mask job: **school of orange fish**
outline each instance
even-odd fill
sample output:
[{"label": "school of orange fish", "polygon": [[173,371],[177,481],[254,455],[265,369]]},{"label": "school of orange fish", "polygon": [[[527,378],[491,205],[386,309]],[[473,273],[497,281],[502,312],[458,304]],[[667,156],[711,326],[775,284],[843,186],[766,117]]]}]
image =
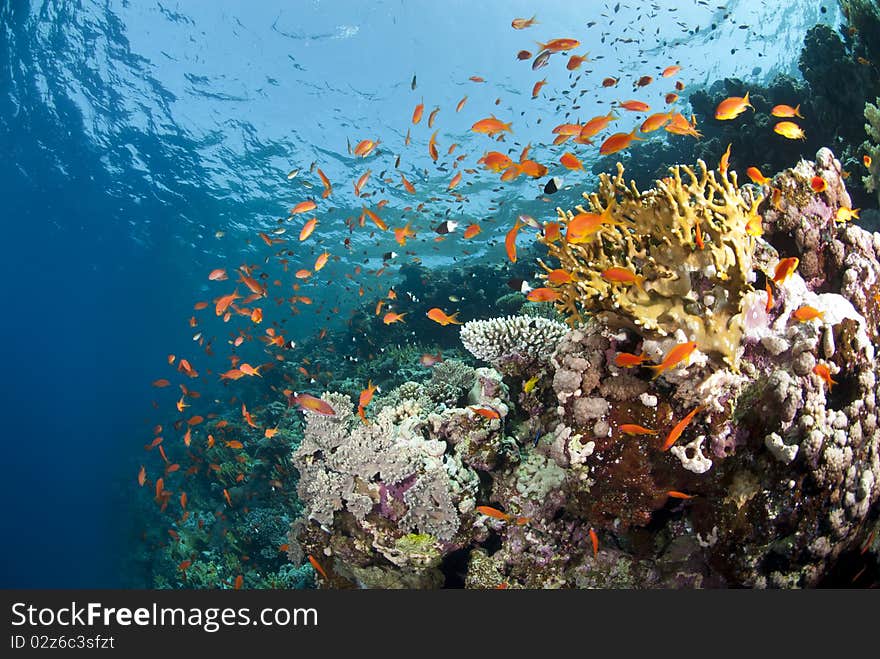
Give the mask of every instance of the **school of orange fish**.
[{"label": "school of orange fish", "polygon": [[[231,436],[230,422],[215,413],[186,415],[202,394],[185,384],[209,375],[226,384],[245,378],[257,378],[287,359],[285,352],[296,344],[284,331],[285,318],[266,323],[277,309],[295,315],[314,302],[303,292],[306,286],[320,286],[319,274],[331,258],[340,262],[341,256],[324,249],[313,259],[293,265],[294,247],[320,236],[320,214],[337,188],[316,162],[309,171],[316,173],[322,187],[320,198],[307,198],[295,204],[272,236],[262,231],[256,233],[286,273],[293,272],[292,295],[282,294],[285,283],[250,263],[231,269],[219,266],[208,273],[206,279],[219,289],[215,299],[195,303],[193,312],[216,316],[225,323],[244,318],[245,324],[230,333],[228,368],[198,372],[193,356],[168,355],[166,364],[184,378],[173,404],[178,414],[170,429],[158,424],[144,450],[158,454],[158,464],[140,466],[136,482],[146,488],[153,473],[154,501],[164,513],[174,499],[179,507],[179,522],[188,519],[186,479],[202,471],[219,479],[220,466],[206,456],[216,445],[236,452],[246,448],[242,441]],[[469,154],[459,154],[450,165],[456,172],[448,181],[446,192],[459,202],[465,198],[456,190],[480,174],[477,165],[507,184],[522,176],[537,179],[555,171],[584,172],[584,152],[600,140],[598,155],[616,154],[661,128],[672,134],[701,138],[693,115],[689,119],[675,108],[685,84],[675,78],[683,71],[680,63],[671,63],[663,69],[633,79],[633,91],[643,97],[666,81],[658,96],[668,110],[653,113],[650,102],[636,98],[619,99],[614,110],[582,122],[557,124],[548,134],[551,146],[578,145],[560,154],[557,163],[540,163],[530,157],[531,143],[519,149],[486,150],[470,167],[463,166]],[[372,171],[382,159],[381,138],[363,137],[347,148],[350,155],[368,164],[352,181],[354,195],[363,202],[360,214],[344,220],[350,235],[371,221],[370,237],[403,247],[419,234],[412,220],[392,229],[381,214],[389,199],[372,200],[389,186],[397,186],[410,195],[418,194],[416,186],[400,169],[402,155],[395,156],[396,177],[373,178]],[[506,257],[514,264],[517,259],[517,239],[525,226],[538,230],[546,239],[584,242],[605,223],[613,222],[612,217],[582,212],[563,226],[555,219],[542,223],[521,214],[504,239]],[[536,53],[524,49],[515,54],[518,60],[532,60],[532,71],[548,66],[554,55],[565,58],[565,69],[574,73],[590,61],[577,38],[563,37],[539,43]],[[290,406],[325,415],[336,414],[330,405],[316,396],[286,388],[269,396],[284,397]],[[502,145],[515,125],[491,114],[470,126],[470,131]],[[781,120],[772,130],[789,139],[806,138],[794,119],[802,118],[799,106],[776,105],[771,114]],[[395,311],[396,290],[387,286],[376,301],[375,314],[387,325],[406,322],[406,313]],[[280,430],[261,423],[259,407],[250,412],[245,402],[233,395],[228,402],[239,409],[242,422],[271,440]],[[718,105],[714,117],[721,122],[735,119],[752,106],[747,92],[743,97],[729,97]],[[675,346],[654,369],[656,377],[678,364],[685,364],[697,345],[692,341]],[[423,99],[414,105],[406,132],[405,147],[415,147],[422,134],[425,104]],[[600,275],[611,282],[641,286],[644,279],[625,268],[610,268]],[[245,362],[234,350],[254,341],[262,342],[266,361],[258,365]],[[772,305],[771,281],[778,285],[797,268],[797,258],[784,259],[767,283],[768,305]],[[698,406],[671,428],[661,446],[667,451],[701,410]],[[425,310],[425,315],[440,326],[461,325],[458,314],[437,307]],[[188,324],[197,332],[192,338],[208,357],[213,356],[214,339],[207,339],[199,328],[202,321],[194,314]],[[364,423],[370,423],[367,410],[377,388],[369,381],[358,397],[358,414]],[[326,381],[330,376],[305,358],[298,371],[311,383]],[[442,158],[437,128],[423,144],[435,165]],[[432,229],[436,243],[456,233],[459,223],[447,220]],[[628,114],[648,116],[627,129],[609,134],[610,126]],[[621,367],[643,366],[647,356],[619,353],[614,362]],[[529,522],[488,506],[478,506],[478,512],[518,524]],[[527,299],[538,302],[554,301],[556,293],[547,287],[529,290]],[[656,435],[659,431],[625,423],[619,428],[627,435]],[[462,231],[462,241],[471,241],[484,232],[482,226],[474,221]],[[803,323],[822,316],[818,310],[804,306],[794,313]],[[546,276],[553,284],[572,281],[572,273],[556,269]],[[522,31],[538,24],[535,17],[513,19],[511,28]],[[747,176],[759,186],[771,183],[756,167],[748,167]],[[402,209],[402,215],[423,212],[431,198]],[[858,217],[858,209],[841,209],[837,219],[843,223]],[[622,77],[607,77],[594,83],[603,88],[618,87]],[[815,372],[830,386],[835,383],[826,367],[818,365]],[[433,129],[442,108],[432,108],[424,124]],[[547,79],[532,83],[531,98],[540,98]],[[394,254],[390,252],[373,275],[381,278]],[[231,510],[236,505],[226,487],[222,489],[224,505]],[[151,384],[161,389],[173,386],[170,379],[162,376]],[[474,413],[496,419],[496,410],[476,407]],[[429,367],[442,358],[426,353],[420,363]],[[816,176],[811,187],[821,193],[826,182]],[[360,265],[346,275],[352,281],[363,273]],[[237,484],[250,478],[243,468],[234,478]],[[339,245],[343,254],[352,247],[350,236]],[[668,496],[687,500],[691,495],[671,490]],[[729,146],[718,167],[726,170],[730,152]],[[465,95],[453,109],[458,114],[469,99]],[[244,580],[240,574],[229,586],[241,589]],[[310,555],[309,562],[326,578],[318,561]],[[459,144],[449,144],[445,154],[451,158]],[[594,555],[598,548],[597,535],[590,531]],[[362,298],[372,286],[359,285],[358,293]],[[235,276],[233,290],[219,288]],[[469,82],[484,84],[486,79],[473,75]],[[186,559],[178,567],[184,573],[192,562]],[[298,237],[294,240],[282,236],[290,229]],[[322,341],[328,333],[325,327],[317,336]],[[172,431],[177,435],[172,442],[164,441]],[[770,188],[775,202],[781,191]],[[178,535],[172,527],[168,532],[175,541]],[[420,262],[415,252],[408,252],[414,262]],[[165,403],[153,402],[154,407],[164,409]],[[182,473],[180,461],[190,463]],[[300,175],[293,169],[287,178]]]}]

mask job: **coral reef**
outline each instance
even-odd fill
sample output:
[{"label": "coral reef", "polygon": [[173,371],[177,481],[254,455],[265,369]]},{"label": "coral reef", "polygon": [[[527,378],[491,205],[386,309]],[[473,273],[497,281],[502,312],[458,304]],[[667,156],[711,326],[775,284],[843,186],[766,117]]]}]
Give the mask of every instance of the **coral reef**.
[{"label": "coral reef", "polygon": [[[573,322],[581,319],[583,310],[598,313],[606,324],[623,327],[633,325],[668,337],[682,330],[704,350],[718,353],[731,363],[735,362],[742,332],[741,301],[749,286],[755,244],[753,224],[760,219],[755,213],[761,198],[737,189],[735,174],[710,172],[701,160],[697,172],[688,167],[673,167],[669,176],[657,182],[657,187],[644,193],[626,183],[622,164],[615,177],[600,175],[599,192],[586,196],[590,209],[579,206],[573,211],[558,210],[560,221],[568,225],[576,214],[593,213],[603,219],[588,242],[544,239],[550,257],[559,262],[552,267],[540,262],[548,274],[557,266],[569,274],[574,281],[548,285],[558,293],[557,308]],[[607,271],[623,267],[633,278],[628,283],[609,279]]]},{"label": "coral reef", "polygon": [[[577,277],[574,283],[554,286],[573,328],[543,318],[519,316],[467,323],[460,332],[467,351],[495,367],[474,369],[453,361],[425,382],[406,382],[375,401],[365,424],[346,395],[324,394],[337,413],[326,417],[306,411],[305,438],[293,455],[305,510],[290,532],[295,564],[308,554],[327,571],[322,587],[701,587],[724,586],[786,587],[819,585],[840,561],[870,548],[880,494],[880,435],[875,398],[880,301],[880,236],[838,219],[838,209],[851,207],[839,160],[823,148],[812,162],[805,161],[773,177],[778,199],[766,199],[755,186],[738,187],[736,175],[678,168],[644,193],[618,175],[603,178],[587,209],[609,220],[589,242],[549,244],[543,270],[564,267]],[[629,267],[645,279],[641,287],[616,288],[595,275],[612,266]],[[685,340],[697,343],[689,357],[651,374],[644,362],[658,363]],[[796,256],[801,264],[787,277],[773,276],[782,258]],[[828,189],[815,194],[808,181],[823,176]],[[618,363],[620,353],[642,356],[633,364]],[[705,249],[697,247],[694,226],[700,222]],[[563,223],[571,222],[574,214],[559,212]]]},{"label": "coral reef", "polygon": [[564,324],[545,318],[534,316],[508,316],[503,318],[495,318],[483,321],[470,321],[462,326],[460,334],[461,340],[465,348],[478,359],[488,362],[503,372],[512,374],[525,371],[544,361],[552,354],[558,341],[564,336],[568,329]]}]

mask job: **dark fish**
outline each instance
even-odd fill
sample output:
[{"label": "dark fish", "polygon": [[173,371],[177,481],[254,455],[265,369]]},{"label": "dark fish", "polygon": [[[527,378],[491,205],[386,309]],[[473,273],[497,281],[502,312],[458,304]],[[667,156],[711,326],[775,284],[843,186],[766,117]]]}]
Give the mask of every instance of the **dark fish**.
[{"label": "dark fish", "polygon": [[533,62],[532,67],[533,70],[536,70],[545,66],[546,66],[552,53],[545,50],[537,56]]},{"label": "dark fish", "polygon": [[532,54],[531,53],[530,51],[526,50],[520,50],[517,55],[517,59],[521,60],[525,60],[530,58]]},{"label": "dark fish", "polygon": [[562,187],[564,180],[560,177],[553,177],[545,184],[544,189],[544,194],[553,194],[557,192]]},{"label": "dark fish", "polygon": [[449,220],[442,222],[436,227],[434,229],[435,232],[442,235],[450,233],[454,231],[458,226],[458,222]]},{"label": "dark fish", "polygon": [[533,289],[526,280],[519,278],[512,278],[507,281],[508,287],[515,291],[517,291],[524,294]]},{"label": "dark fish", "polygon": [[388,261],[394,259],[398,255],[395,251],[391,251],[384,254],[383,255],[383,259],[384,261]]},{"label": "dark fish", "polygon": [[411,83],[411,89],[414,90],[416,89],[417,84],[416,80],[416,76],[414,73]]}]

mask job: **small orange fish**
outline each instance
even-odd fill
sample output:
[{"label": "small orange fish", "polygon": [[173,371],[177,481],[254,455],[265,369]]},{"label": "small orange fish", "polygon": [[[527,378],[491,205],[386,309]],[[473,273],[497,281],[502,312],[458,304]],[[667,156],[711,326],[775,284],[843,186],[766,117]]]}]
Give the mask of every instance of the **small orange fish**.
[{"label": "small orange fish", "polygon": [[671,490],[666,492],[666,496],[672,498],[685,500],[692,499],[696,497],[696,495],[689,495],[679,491]]},{"label": "small orange fish", "polygon": [[278,427],[274,427],[276,428],[266,428],[264,435],[265,438],[270,439],[277,435],[279,431]]},{"label": "small orange fish", "polygon": [[551,283],[559,285],[573,282],[576,280],[571,273],[563,269],[554,269],[547,274],[547,280]]},{"label": "small orange fish", "polygon": [[656,435],[657,431],[649,429],[637,424],[620,424],[619,429],[627,435]]},{"label": "small orange fish", "polygon": [[829,367],[825,364],[821,363],[817,363],[812,370],[812,372],[820,377],[826,384],[830,390],[833,385],[839,383],[833,379]]},{"label": "small orange fish", "polygon": [[673,368],[679,364],[686,361],[697,348],[697,343],[693,341],[678,344],[668,351],[663,360],[659,365],[651,365],[647,367],[656,371],[652,379],[656,379],[664,372]]},{"label": "small orange fish", "polygon": [[524,517],[515,517],[490,506],[477,506],[475,510],[480,513],[493,518],[509,522],[513,521],[518,525],[522,525],[527,524],[530,520]]},{"label": "small orange fish", "polygon": [[602,88],[606,88],[614,86],[619,82],[619,78],[610,77],[606,77],[602,82]]},{"label": "small orange fish", "polygon": [[760,170],[756,167],[752,166],[747,169],[746,173],[752,182],[758,185],[763,185],[769,182],[771,179],[763,175]]},{"label": "small orange fish", "polygon": [[332,191],[332,187],[331,183],[328,178],[320,168],[317,168],[317,172],[321,180],[324,187],[324,190],[322,194],[322,198],[328,198]]},{"label": "small orange fish", "polygon": [[366,408],[370,403],[373,397],[375,392],[378,388],[377,386],[372,384],[371,380],[369,380],[367,387],[360,392],[358,406],[362,408]]},{"label": "small orange fish", "polygon": [[439,112],[440,108],[436,106],[429,115],[428,122],[428,126],[429,128],[433,127],[434,122],[436,117]]},{"label": "small orange fish", "polygon": [[420,122],[423,114],[424,108],[424,103],[422,102],[415,107],[412,117],[412,122],[414,125]]},{"label": "small orange fish", "polygon": [[701,405],[695,408],[678,423],[673,428],[668,435],[665,441],[661,447],[662,452],[668,450],[679,438],[686,427],[698,413],[704,409]]},{"label": "small orange fish", "polygon": [[183,561],[178,565],[178,570],[184,572],[191,566],[192,562],[192,560],[188,559]]},{"label": "small orange fish", "polygon": [[374,141],[366,138],[357,144],[354,150],[354,155],[362,157],[367,157],[376,147],[381,142],[378,140]]},{"label": "small orange fish", "polygon": [[566,65],[567,70],[572,71],[578,69],[585,62],[590,61],[587,55],[580,56],[572,54],[569,59]]},{"label": "small orange fish", "polygon": [[242,442],[236,440],[232,440],[230,441],[226,441],[225,444],[226,447],[234,449],[240,449],[244,448]]},{"label": "small orange fish", "polygon": [[600,155],[606,155],[613,154],[628,148],[633,141],[643,141],[644,138],[637,137],[635,128],[631,133],[616,133],[607,138],[600,147]]},{"label": "small orange fish", "polygon": [[356,196],[360,197],[364,187],[369,180],[371,174],[371,170],[369,169],[362,174],[354,184],[354,191]]},{"label": "small orange fish", "polygon": [[824,318],[824,312],[820,311],[809,305],[802,305],[793,312],[792,316],[800,322],[807,322],[817,318],[821,319]]},{"label": "small orange fish", "polygon": [[748,92],[742,97],[730,97],[722,101],[717,107],[715,113],[716,120],[732,120],[744,112],[747,107],[754,109],[749,100],[749,94]]},{"label": "small orange fish", "polygon": [[467,95],[465,95],[458,103],[456,106],[455,111],[456,113],[460,112],[463,108],[467,100]]},{"label": "small orange fish", "polygon": [[872,164],[872,159],[870,155],[865,154],[864,156],[863,154],[863,163],[866,168],[870,168]]},{"label": "small orange fish", "polygon": [[316,227],[318,222],[317,218],[313,218],[304,224],[299,235],[299,240],[304,241],[311,235]]},{"label": "small orange fish", "polygon": [[774,305],[774,300],[772,292],[772,288],[768,279],[765,284],[765,288],[767,295],[767,301],[765,307],[765,312],[769,314]]},{"label": "small orange fish", "polygon": [[403,319],[406,313],[400,313],[400,314],[388,311],[383,317],[383,324],[389,325],[398,322],[403,322]]},{"label": "small orange fish", "polygon": [[507,232],[505,239],[505,247],[508,258],[512,263],[516,263],[517,259],[516,246],[516,237],[523,224],[517,219],[512,229]]},{"label": "small orange fish", "polygon": [[479,224],[472,224],[467,227],[463,233],[463,239],[470,239],[481,233],[481,228]]},{"label": "small orange fish", "polygon": [[236,590],[240,590],[243,586],[244,580],[243,575],[239,574],[235,579],[234,584],[234,589]]},{"label": "small orange fish", "polygon": [[617,267],[613,267],[602,271],[600,276],[605,280],[613,283],[629,285],[634,284],[641,290],[644,291],[643,285],[645,280],[644,276],[638,275],[627,268]]},{"label": "small orange fish", "polygon": [[208,278],[211,281],[223,281],[229,279],[226,270],[218,268],[213,270],[209,273]]},{"label": "small orange fish", "polygon": [[406,244],[407,238],[416,236],[416,233],[412,230],[411,225],[411,221],[403,227],[396,228],[393,230],[396,242],[402,246]]},{"label": "small orange fish", "polygon": [[458,312],[453,313],[452,315],[447,315],[442,309],[434,307],[427,312],[425,316],[443,326],[446,326],[450,324],[462,324],[458,319],[457,321]]},{"label": "small orange fish", "polygon": [[165,380],[164,378],[153,381],[152,385],[153,387],[162,388],[166,387],[170,385],[170,381],[166,379]]},{"label": "small orange fish", "polygon": [[599,541],[596,533],[593,528],[589,528],[589,535],[591,540],[592,548],[594,559],[597,558],[598,554]]},{"label": "small orange fish", "polygon": [[316,558],[309,553],[308,559],[313,568],[326,580],[330,580],[327,574],[323,568],[319,563]]},{"label": "small orange fish", "polygon": [[566,51],[575,49],[581,44],[577,39],[563,38],[558,38],[545,43],[537,42],[540,51],[547,51],[551,53]]},{"label": "small orange fish", "polygon": [[778,122],[774,127],[774,132],[788,139],[806,140],[805,132],[795,123],[788,121]]},{"label": "small orange fish", "polygon": [[813,191],[818,194],[827,191],[827,183],[825,179],[820,176],[813,176],[810,182],[810,186]]},{"label": "small orange fish", "polygon": [[667,113],[656,113],[650,116],[641,124],[640,129],[641,133],[649,133],[661,128],[672,119],[672,112]]},{"label": "small orange fish", "polygon": [[511,26],[515,29],[520,30],[525,29],[532,26],[537,23],[535,15],[528,19],[522,18],[517,18],[512,20]]},{"label": "small orange fish", "polygon": [[223,494],[226,501],[230,508],[231,507],[232,507],[231,497],[230,496],[228,490],[224,488],[223,490]]},{"label": "small orange fish", "polygon": [[650,111],[650,106],[642,101],[634,100],[626,100],[628,101],[619,102],[619,106],[627,110],[635,112],[646,112]]},{"label": "small orange fish", "polygon": [[583,170],[583,166],[580,160],[573,154],[569,152],[567,152],[562,155],[560,159],[560,163],[568,169],[571,170]]},{"label": "small orange fish", "polygon": [[534,302],[550,302],[559,299],[559,294],[553,289],[541,287],[542,288],[536,288],[530,291],[527,295],[527,300]]},{"label": "small orange fish", "polygon": [[496,172],[500,172],[505,169],[511,166],[512,162],[510,157],[502,153],[495,151],[491,151],[484,154],[485,155],[476,162],[484,165],[486,169]]},{"label": "small orange fish", "polygon": [[139,486],[144,486],[146,479],[146,475],[145,468],[142,464],[138,473],[138,478],[137,478]]},{"label": "small orange fish", "polygon": [[479,415],[489,419],[500,419],[500,414],[496,410],[488,408],[473,406],[468,407],[475,413]]},{"label": "small orange fish", "polygon": [[728,170],[729,166],[729,161],[731,150],[732,144],[728,144],[728,146],[725,152],[721,157],[719,163],[719,172],[724,176]]},{"label": "small orange fish", "polygon": [[678,94],[671,92],[664,97],[664,100],[666,104],[672,104],[676,102],[678,100],[679,96]]},{"label": "small orange fish", "polygon": [[511,123],[504,123],[493,116],[480,120],[474,123],[471,128],[473,132],[485,134],[492,136],[503,131],[511,132]]},{"label": "small orange fish", "polygon": [[675,75],[681,71],[681,66],[676,65],[672,65],[665,68],[661,73],[661,77],[667,78]]},{"label": "small orange fish", "polygon": [[803,119],[804,118],[800,113],[800,104],[793,108],[790,106],[781,104],[773,107],[771,111],[772,116],[780,118],[793,118],[795,117]]},{"label": "small orange fish", "polygon": [[547,84],[546,78],[536,82],[532,89],[531,98],[533,99],[537,98],[543,86]]},{"label": "small orange fish", "polygon": [[299,214],[315,210],[317,206],[315,200],[306,200],[295,205],[295,206],[291,211],[291,215]]},{"label": "small orange fish", "polygon": [[778,286],[785,282],[788,278],[797,268],[799,264],[799,257],[788,257],[780,260],[776,267],[772,279]]},{"label": "small orange fish", "polygon": [[647,360],[647,355],[644,353],[637,355],[623,352],[616,355],[614,361],[615,365],[622,368],[630,368],[639,366]]},{"label": "small orange fish", "polygon": [[612,218],[610,205],[601,214],[591,213],[580,213],[576,215],[569,221],[567,225],[565,238],[567,242],[576,244],[586,242],[598,231],[604,226],[619,226],[620,224]]},{"label": "small orange fish", "polygon": [[307,410],[325,415],[336,415],[335,410],[326,401],[308,394],[298,394],[300,395],[288,397],[290,404],[296,405],[301,409]]}]

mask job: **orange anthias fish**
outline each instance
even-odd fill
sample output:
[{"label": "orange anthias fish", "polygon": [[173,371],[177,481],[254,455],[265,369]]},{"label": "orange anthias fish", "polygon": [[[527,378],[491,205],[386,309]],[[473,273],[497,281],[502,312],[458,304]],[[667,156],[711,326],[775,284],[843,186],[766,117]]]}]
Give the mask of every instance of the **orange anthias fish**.
[{"label": "orange anthias fish", "polygon": [[616,133],[607,138],[602,144],[600,148],[600,155],[606,155],[613,154],[628,148],[633,141],[643,141],[643,138],[637,137],[635,128],[631,133]]},{"label": "orange anthias fish", "polygon": [[215,300],[215,313],[217,317],[224,315],[234,300],[242,298],[238,293],[237,288],[233,293],[220,297]]},{"label": "orange anthias fish", "polygon": [[818,318],[820,319],[824,318],[824,312],[808,305],[802,305],[792,313],[793,317],[800,322],[807,322]]},{"label": "orange anthias fish", "polygon": [[537,42],[540,52],[545,50],[552,53],[571,50],[577,48],[580,44],[579,40],[567,38],[558,38],[545,43]]},{"label": "orange anthias fish", "polygon": [[412,230],[411,225],[411,221],[403,227],[393,229],[396,242],[402,246],[406,244],[408,237],[415,237],[416,233]]},{"label": "orange anthias fish", "polygon": [[647,355],[644,353],[637,355],[630,353],[618,353],[615,357],[614,362],[616,366],[623,368],[630,368],[642,365],[647,359]]},{"label": "orange anthias fish", "polygon": [[586,54],[582,56],[572,54],[569,59],[566,65],[567,70],[572,71],[577,69],[585,62],[590,61]]},{"label": "orange anthias fish", "polygon": [[366,138],[357,144],[354,150],[354,155],[362,157],[367,157],[376,147],[381,142],[378,140],[374,141]]},{"label": "orange anthias fish", "polygon": [[813,191],[818,194],[827,191],[827,183],[823,177],[819,176],[813,176],[811,179],[810,186]]},{"label": "orange anthias fish", "polygon": [[424,108],[424,102],[420,102],[415,108],[413,112],[412,119],[412,124],[418,124],[421,120],[423,114]]},{"label": "orange anthias fish", "polygon": [[577,139],[579,141],[584,141],[593,137],[606,128],[612,121],[616,121],[618,117],[611,111],[607,115],[594,117],[583,125],[580,130]]},{"label": "orange anthias fish", "polygon": [[448,315],[441,309],[435,307],[426,312],[426,317],[443,326],[446,326],[450,324],[462,324],[457,318],[458,312],[453,313],[452,315]]},{"label": "orange anthias fish", "polygon": [[306,200],[295,205],[295,206],[291,211],[291,215],[294,215],[302,213],[308,212],[317,208],[316,202],[312,200]]},{"label": "orange anthias fish", "polygon": [[492,419],[496,419],[500,418],[500,414],[494,409],[476,406],[470,406],[469,408],[475,413],[485,418]]},{"label": "orange anthias fish", "polygon": [[288,400],[289,404],[296,405],[301,409],[325,415],[336,415],[335,410],[325,401],[309,394],[299,394],[295,396],[290,396]]},{"label": "orange anthias fish", "polygon": [[139,486],[143,486],[144,485],[146,480],[146,475],[145,468],[142,464],[138,473],[138,482]]},{"label": "orange anthias fish", "polygon": [[695,408],[686,416],[672,429],[661,447],[661,450],[666,451],[677,441],[686,427],[698,413],[704,409],[701,405]]},{"label": "orange anthias fish", "polygon": [[806,140],[805,132],[796,124],[789,121],[778,122],[774,127],[774,132],[788,139]]},{"label": "orange anthias fish", "polygon": [[505,131],[511,132],[511,123],[504,123],[493,116],[480,120],[474,123],[471,128],[473,132],[485,134],[493,136],[497,133]]},{"label": "orange anthias fish", "polygon": [[748,92],[742,97],[730,97],[722,101],[716,108],[715,117],[718,120],[732,120],[744,112],[747,107],[754,109],[749,100],[749,94]]},{"label": "orange anthias fish", "polygon": [[611,214],[611,208],[609,205],[601,214],[593,213],[580,213],[572,218],[567,225],[565,239],[567,242],[576,244],[587,242],[598,231],[604,226],[620,226],[620,223],[615,220]]},{"label": "orange anthias fish", "polygon": [[560,163],[568,169],[571,170],[583,170],[583,166],[580,160],[573,154],[569,152],[567,152],[562,155],[560,159]]},{"label": "orange anthias fish", "polygon": [[512,20],[511,26],[515,29],[520,30],[525,29],[534,25],[537,23],[535,15],[528,19],[522,18],[516,18]]},{"label": "orange anthias fish", "polygon": [[360,392],[358,406],[362,408],[367,407],[370,403],[373,397],[375,392],[378,388],[377,386],[372,384],[371,380],[369,380],[367,387]]},{"label": "orange anthias fish", "polygon": [[211,281],[222,281],[228,279],[227,270],[220,268],[212,270],[209,274],[207,278]]},{"label": "orange anthias fish", "polygon": [[671,120],[673,113],[669,112],[667,113],[656,113],[650,116],[641,124],[640,129],[641,133],[649,133],[659,129]]},{"label": "orange anthias fish", "polygon": [[536,302],[547,302],[559,299],[559,294],[553,289],[541,287],[543,288],[536,288],[530,291],[526,296],[529,301]]},{"label": "orange anthias fish", "polygon": [[676,345],[666,354],[662,362],[658,365],[651,365],[647,367],[656,371],[652,379],[655,379],[665,372],[686,361],[697,348],[697,344],[694,340]]},{"label": "orange anthias fish", "polygon": [[569,283],[576,281],[573,275],[564,269],[554,269],[547,274],[547,280],[552,283],[557,285]]},{"label": "orange anthias fish", "polygon": [[309,554],[308,559],[313,568],[326,580],[330,580],[327,574],[323,568],[315,558],[315,557]]},{"label": "orange anthias fish", "polygon": [[318,218],[313,218],[304,224],[299,235],[299,240],[304,241],[312,234],[316,227],[318,222]]},{"label": "orange anthias fish", "polygon": [[547,84],[546,78],[535,83],[532,89],[531,98],[533,99],[537,98],[543,86]]},{"label": "orange anthias fish", "polygon": [[475,510],[484,515],[497,519],[510,522],[514,520],[517,525],[523,525],[529,522],[529,519],[524,517],[516,517],[490,506],[477,506]]},{"label": "orange anthias fish", "polygon": [[639,289],[644,291],[643,285],[645,280],[644,276],[638,275],[629,269],[620,267],[614,267],[601,271],[602,278],[612,283],[630,285],[634,284]]},{"label": "orange anthias fish", "polygon": [[637,424],[621,424],[619,427],[621,431],[628,435],[656,435],[657,431],[649,429]]},{"label": "orange anthias fish", "polygon": [[463,239],[471,239],[477,235],[481,232],[481,228],[479,224],[472,224],[467,227],[463,233]]},{"label": "orange anthias fish", "polygon": [[403,322],[403,319],[407,312],[400,314],[388,311],[383,317],[383,324],[389,325],[398,322]]},{"label": "orange anthias fish", "polygon": [[675,75],[681,71],[681,67],[677,65],[672,65],[665,68],[661,73],[661,77],[667,78]]},{"label": "orange anthias fish", "polygon": [[329,252],[324,252],[318,256],[314,264],[314,268],[315,272],[320,271],[326,264],[330,255]]},{"label": "orange anthias fish", "polygon": [[799,264],[799,257],[788,257],[780,260],[775,269],[772,279],[778,286],[785,282],[788,278],[797,268]]},{"label": "orange anthias fish", "polygon": [[804,118],[800,113],[800,105],[798,105],[793,108],[787,105],[777,105],[772,108],[771,112],[772,116],[780,118],[793,118],[795,117],[803,119]]},{"label": "orange anthias fish", "polygon": [[478,160],[478,164],[482,164],[489,170],[496,172],[500,172],[513,164],[511,158],[505,154],[495,151],[491,151],[484,154],[484,156]]},{"label": "orange anthias fish", "polygon": [[752,182],[758,185],[762,185],[766,184],[771,181],[771,179],[763,175],[757,167],[751,166],[746,171],[747,176],[752,180]]},{"label": "orange anthias fish", "polygon": [[719,170],[722,175],[725,175],[728,170],[732,144],[728,144],[727,149],[721,157],[719,163]]},{"label": "orange anthias fish", "polygon": [[619,106],[627,110],[637,112],[645,112],[650,111],[650,106],[642,101],[632,100],[626,100],[628,101],[619,102]]},{"label": "orange anthias fish", "polygon": [[821,363],[817,363],[812,370],[812,372],[821,378],[826,384],[830,390],[833,384],[838,384],[838,382],[832,379],[829,367],[825,364]]},{"label": "orange anthias fish", "polygon": [[517,219],[512,229],[507,232],[505,240],[505,247],[508,258],[512,263],[516,263],[517,259],[516,248],[516,237],[523,224]]},{"label": "orange anthias fish", "polygon": [[590,528],[589,531],[594,559],[597,558],[598,554],[599,541],[596,533],[593,528]]},{"label": "orange anthias fish", "polygon": [[324,190],[322,194],[322,198],[327,198],[332,192],[332,185],[328,178],[320,168],[317,168],[317,172],[321,180],[324,187]]}]

